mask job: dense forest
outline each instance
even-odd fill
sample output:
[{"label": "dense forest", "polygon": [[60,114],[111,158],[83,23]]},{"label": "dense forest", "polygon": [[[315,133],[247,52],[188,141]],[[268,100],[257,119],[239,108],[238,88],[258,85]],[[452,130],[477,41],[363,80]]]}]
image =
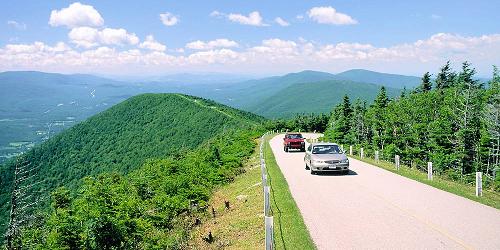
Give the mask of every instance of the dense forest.
[{"label": "dense forest", "polygon": [[353,145],[365,148],[365,154],[373,154],[374,150],[379,150],[385,160],[392,160],[397,153],[405,163],[413,167],[426,166],[428,161],[432,162],[436,172],[456,181],[471,182],[475,171],[481,171],[487,175],[486,182],[491,189],[500,190],[500,176],[496,174],[496,181],[491,181],[499,167],[500,127],[500,75],[498,69],[494,67],[492,80],[487,83],[481,83],[475,76],[476,71],[468,62],[463,63],[460,72],[455,72],[448,61],[433,78],[428,72],[422,77],[422,85],[409,92],[404,92],[397,98],[389,99],[383,86],[372,105],[358,99],[353,104],[347,95],[342,102],[333,109],[324,138],[346,145]]},{"label": "dense forest", "polygon": [[86,177],[75,196],[64,186],[52,192],[51,212],[40,215],[33,226],[22,230],[22,237],[18,238],[16,243],[27,249],[174,249],[185,248],[189,229],[196,225],[196,218],[207,209],[207,202],[213,188],[232,180],[242,169],[243,161],[254,152],[255,140],[263,131],[251,130],[232,130],[207,141],[194,150],[187,150],[174,156],[149,160],[139,168],[124,176],[116,172]]},{"label": "dense forest", "polygon": [[148,159],[161,159],[174,155],[185,154],[197,148],[201,144],[222,133],[228,133],[236,128],[253,128],[262,122],[264,118],[245,112],[239,111],[211,101],[195,97],[176,94],[144,94],[129,99],[63,132],[46,142],[32,149],[0,169],[0,199],[1,209],[0,219],[1,231],[4,232],[7,222],[13,184],[14,172],[25,173],[19,178],[27,183],[23,191],[28,199],[22,204],[29,207],[46,207],[51,199],[46,195],[57,187],[64,186],[74,194],[82,184],[82,178],[86,176],[96,176],[102,173],[126,174],[140,168]]},{"label": "dense forest", "polygon": [[300,131],[307,131],[314,132],[312,131],[323,132],[327,127],[330,116],[325,114],[296,114],[293,118],[287,119],[279,119],[269,120],[264,123],[264,125],[267,130]]}]

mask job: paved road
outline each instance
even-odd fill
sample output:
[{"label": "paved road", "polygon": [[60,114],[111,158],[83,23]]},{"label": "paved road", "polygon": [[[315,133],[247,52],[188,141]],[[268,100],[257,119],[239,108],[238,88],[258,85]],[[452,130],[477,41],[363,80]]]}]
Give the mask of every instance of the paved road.
[{"label": "paved road", "polygon": [[[288,183],[292,194],[301,212],[312,237],[319,249],[500,249],[500,210],[448,193],[392,173],[354,159],[350,159],[351,174],[347,175],[311,175],[305,168],[303,161],[304,153],[297,152],[291,153],[283,152],[282,141],[283,135],[279,135],[269,141],[277,161]],[[314,134],[305,134],[306,137],[318,137]]]}]

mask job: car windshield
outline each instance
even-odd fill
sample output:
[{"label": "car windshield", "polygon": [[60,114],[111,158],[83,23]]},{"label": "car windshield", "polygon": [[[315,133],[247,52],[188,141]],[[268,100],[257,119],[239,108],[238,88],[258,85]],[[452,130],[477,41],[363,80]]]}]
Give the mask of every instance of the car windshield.
[{"label": "car windshield", "polygon": [[303,138],[301,134],[289,134],[288,137],[290,139],[301,139]]},{"label": "car windshield", "polygon": [[341,152],[340,147],[339,149],[338,145],[317,145],[319,146],[314,146],[312,152],[314,154],[337,154]]}]

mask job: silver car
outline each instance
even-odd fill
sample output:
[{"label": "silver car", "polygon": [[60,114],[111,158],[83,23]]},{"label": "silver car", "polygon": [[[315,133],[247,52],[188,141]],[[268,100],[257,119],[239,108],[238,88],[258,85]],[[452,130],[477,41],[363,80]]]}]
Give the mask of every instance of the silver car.
[{"label": "silver car", "polygon": [[341,172],[345,174],[349,173],[349,161],[347,157],[337,144],[333,143],[311,143],[307,148],[304,159],[306,169],[311,171],[311,174],[315,174],[317,172]]}]

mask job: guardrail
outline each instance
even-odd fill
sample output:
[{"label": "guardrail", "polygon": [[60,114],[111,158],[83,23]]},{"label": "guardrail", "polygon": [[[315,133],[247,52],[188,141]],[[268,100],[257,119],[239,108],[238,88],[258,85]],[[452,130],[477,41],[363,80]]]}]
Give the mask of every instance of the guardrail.
[{"label": "guardrail", "polygon": [[268,185],[267,172],[264,154],[265,136],[274,133],[274,131],[270,132],[268,131],[261,137],[260,142],[260,158],[261,172],[262,182],[264,197],[264,207],[265,229],[265,250],[269,250],[273,249],[274,242],[273,227],[273,217],[270,212],[271,212],[270,195],[270,186]]}]

